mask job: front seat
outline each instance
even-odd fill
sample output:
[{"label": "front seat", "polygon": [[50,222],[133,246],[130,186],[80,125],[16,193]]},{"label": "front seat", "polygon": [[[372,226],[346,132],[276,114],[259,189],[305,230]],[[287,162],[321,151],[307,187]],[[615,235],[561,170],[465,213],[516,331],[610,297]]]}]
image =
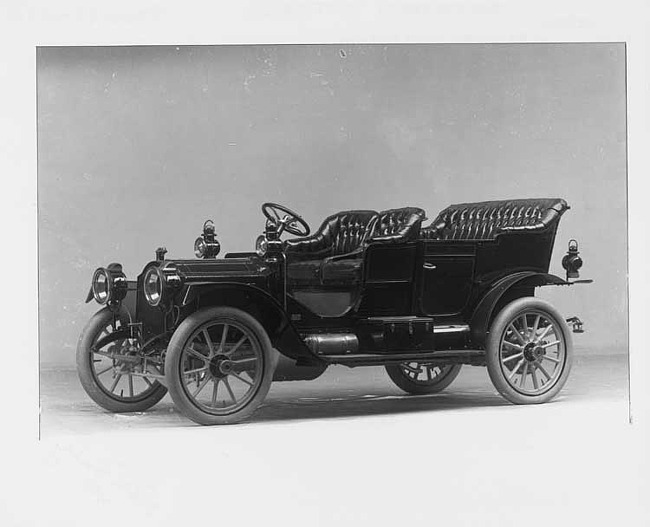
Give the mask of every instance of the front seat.
[{"label": "front seat", "polygon": [[368,210],[354,210],[339,212],[328,217],[314,234],[304,238],[286,240],[285,245],[285,252],[287,259],[287,273],[289,285],[296,287],[349,286],[356,284],[361,280],[362,252],[363,245],[372,233],[378,215],[376,211]]},{"label": "front seat", "polygon": [[419,236],[422,222],[425,218],[426,213],[423,209],[415,207],[405,207],[401,208],[391,209],[380,212],[374,226],[372,234],[368,241],[394,244],[397,243],[404,243],[417,240]]},{"label": "front seat", "polygon": [[362,280],[363,251],[368,242],[394,244],[411,242],[417,239],[425,213],[423,209],[412,207],[384,210],[378,214],[374,211],[346,211],[335,214],[327,218],[316,233],[310,237],[285,242],[285,252],[287,256],[289,285],[295,287],[353,287]]}]

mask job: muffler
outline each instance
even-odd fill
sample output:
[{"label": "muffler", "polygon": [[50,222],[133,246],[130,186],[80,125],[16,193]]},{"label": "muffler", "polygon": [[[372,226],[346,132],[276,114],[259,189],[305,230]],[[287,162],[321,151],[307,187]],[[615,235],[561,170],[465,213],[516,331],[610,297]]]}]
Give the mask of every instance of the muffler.
[{"label": "muffler", "polygon": [[313,334],[307,335],[304,339],[306,345],[310,348],[312,352],[318,355],[335,355],[352,354],[357,352],[359,345],[357,336],[352,333],[340,333],[338,334],[328,333],[322,334]]}]

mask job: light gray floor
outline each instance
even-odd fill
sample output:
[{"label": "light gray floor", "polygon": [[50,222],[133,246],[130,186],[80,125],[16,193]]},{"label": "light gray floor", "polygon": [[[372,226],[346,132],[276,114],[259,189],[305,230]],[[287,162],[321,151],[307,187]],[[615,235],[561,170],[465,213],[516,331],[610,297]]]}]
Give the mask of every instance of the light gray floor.
[{"label": "light gray floor", "polygon": [[[331,367],[317,380],[293,382],[274,383],[264,404],[246,424],[282,422],[294,422],[348,418],[363,419],[368,416],[416,413],[445,414],[492,409],[511,406],[493,388],[485,368],[465,366],[456,380],[445,392],[431,396],[405,396],[390,380],[382,367],[355,368]],[[143,429],[196,426],[177,412],[169,396],[148,412],[133,414],[111,414],[96,406],[85,394],[73,370],[43,369],[41,373],[41,437],[45,439],[64,434],[92,434],[110,430]],[[628,407],[628,370],[627,355],[619,353],[610,355],[591,355],[578,349],[570,379],[562,393],[551,405],[558,408],[568,408],[586,404],[595,411],[604,404],[620,418],[626,418]]]},{"label": "light gray floor", "polygon": [[[232,525],[298,525],[302,526],[431,524],[491,527],[567,525],[649,525],[647,441],[637,426],[628,424],[627,356],[623,354],[591,355],[579,350],[567,388],[550,404],[518,407],[507,403],[492,388],[485,368],[466,367],[444,394],[420,397],[402,395],[381,368],[355,369],[333,368],[316,381],[273,384],[266,403],[247,423],[224,427],[199,427],[181,416],[167,397],[151,411],[140,414],[110,414],[97,407],[82,391],[74,371],[42,371],[42,440],[26,459],[11,457],[5,472],[13,475],[11,491],[21,474],[39,473],[22,481],[23,501],[10,500],[21,521],[34,516],[34,525],[124,525],[203,525],[207,522]],[[43,515],[58,521],[43,523]]]}]

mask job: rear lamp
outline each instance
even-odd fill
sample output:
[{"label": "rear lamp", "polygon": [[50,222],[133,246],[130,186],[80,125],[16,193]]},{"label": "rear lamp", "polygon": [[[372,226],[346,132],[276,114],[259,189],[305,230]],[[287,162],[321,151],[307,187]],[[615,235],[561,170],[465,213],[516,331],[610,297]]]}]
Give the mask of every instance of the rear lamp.
[{"label": "rear lamp", "polygon": [[153,306],[157,306],[162,304],[166,304],[168,300],[182,284],[182,278],[176,273],[176,268],[172,266],[162,268],[158,267],[151,267],[145,274],[143,281],[143,292],[148,303]]},{"label": "rear lamp", "polygon": [[566,272],[566,276],[567,280],[579,278],[579,270],[582,266],[583,262],[579,254],[577,241],[575,239],[571,239],[568,244],[568,249],[567,253],[562,260],[562,265]]},{"label": "rear lamp", "polygon": [[122,270],[121,264],[112,264],[105,268],[97,268],[93,275],[91,287],[94,299],[100,304],[104,304],[121,301],[126,295],[128,285],[126,277]]}]

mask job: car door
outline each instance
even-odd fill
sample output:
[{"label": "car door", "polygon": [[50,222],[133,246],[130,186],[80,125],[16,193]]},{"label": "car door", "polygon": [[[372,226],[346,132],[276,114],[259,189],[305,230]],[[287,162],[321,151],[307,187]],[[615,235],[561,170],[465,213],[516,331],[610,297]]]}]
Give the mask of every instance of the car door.
[{"label": "car door", "polygon": [[451,315],[458,314],[465,306],[471,293],[476,256],[476,248],[475,244],[460,241],[448,240],[431,240],[426,243],[424,253],[422,274],[421,311],[427,315]]},{"label": "car door", "polygon": [[416,266],[421,249],[421,244],[417,242],[408,242],[395,244],[371,243],[364,253],[363,292],[359,313],[368,316],[401,316],[413,314],[414,304],[414,285],[417,277]]}]

